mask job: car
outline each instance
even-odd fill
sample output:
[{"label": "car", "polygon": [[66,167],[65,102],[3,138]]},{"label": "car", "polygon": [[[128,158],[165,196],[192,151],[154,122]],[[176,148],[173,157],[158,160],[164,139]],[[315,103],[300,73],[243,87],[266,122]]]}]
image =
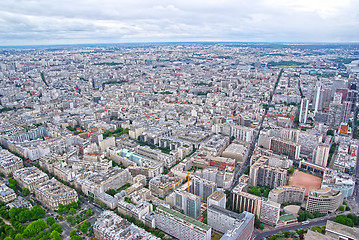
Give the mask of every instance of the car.
[{"label": "car", "polygon": [[309,220],[305,220],[307,221],[303,221],[302,224],[308,224],[309,222]]}]

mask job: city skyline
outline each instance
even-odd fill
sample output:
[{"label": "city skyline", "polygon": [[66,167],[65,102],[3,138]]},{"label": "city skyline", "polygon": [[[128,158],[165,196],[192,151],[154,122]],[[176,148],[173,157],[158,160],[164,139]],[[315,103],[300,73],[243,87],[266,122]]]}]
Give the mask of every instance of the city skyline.
[{"label": "city skyline", "polygon": [[66,1],[1,1],[0,6],[2,13],[0,17],[0,46],[30,45],[85,44],[108,43],[177,42],[311,42],[358,42],[359,33],[353,30],[359,28],[359,16],[356,12],[356,3],[350,0],[342,1],[325,1],[321,0],[311,1],[275,1],[267,0],[251,2],[247,1],[199,1],[191,2],[187,1],[175,2],[163,1],[151,2],[138,0],[134,1],[117,2],[109,0],[103,1],[78,1],[74,2]]}]

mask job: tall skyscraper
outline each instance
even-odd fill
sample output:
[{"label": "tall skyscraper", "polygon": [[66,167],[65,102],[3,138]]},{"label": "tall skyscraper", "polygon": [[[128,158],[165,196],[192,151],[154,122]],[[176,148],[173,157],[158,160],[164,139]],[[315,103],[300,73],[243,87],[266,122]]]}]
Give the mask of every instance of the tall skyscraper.
[{"label": "tall skyscraper", "polygon": [[348,101],[344,101],[346,102],[343,102],[343,118],[342,122],[347,123],[348,123],[352,108],[352,102]]},{"label": "tall skyscraper", "polygon": [[304,98],[301,101],[300,113],[299,118],[299,122],[302,123],[306,123],[307,119],[308,112],[309,100]]},{"label": "tall skyscraper", "polygon": [[319,81],[319,86],[317,86],[314,100],[314,113],[317,113],[319,110],[319,104],[320,100],[321,88],[320,83]]}]

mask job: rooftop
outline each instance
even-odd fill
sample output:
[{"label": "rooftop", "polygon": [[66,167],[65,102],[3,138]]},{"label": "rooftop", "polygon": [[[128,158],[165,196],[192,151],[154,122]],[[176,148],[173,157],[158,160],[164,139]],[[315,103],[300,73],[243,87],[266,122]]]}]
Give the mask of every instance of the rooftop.
[{"label": "rooftop", "polygon": [[157,208],[158,209],[163,211],[167,213],[183,220],[204,230],[207,231],[212,228],[210,226],[200,222],[179,212],[176,211],[159,205]]}]

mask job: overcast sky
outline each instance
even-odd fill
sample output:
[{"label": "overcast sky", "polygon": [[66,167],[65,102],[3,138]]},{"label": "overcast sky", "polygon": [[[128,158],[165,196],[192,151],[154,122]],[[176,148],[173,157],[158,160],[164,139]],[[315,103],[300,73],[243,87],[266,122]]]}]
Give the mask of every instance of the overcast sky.
[{"label": "overcast sky", "polygon": [[178,41],[221,41],[322,42],[359,42],[359,0],[177,0],[41,0],[0,0],[0,45],[62,44],[85,43],[157,42]]}]

